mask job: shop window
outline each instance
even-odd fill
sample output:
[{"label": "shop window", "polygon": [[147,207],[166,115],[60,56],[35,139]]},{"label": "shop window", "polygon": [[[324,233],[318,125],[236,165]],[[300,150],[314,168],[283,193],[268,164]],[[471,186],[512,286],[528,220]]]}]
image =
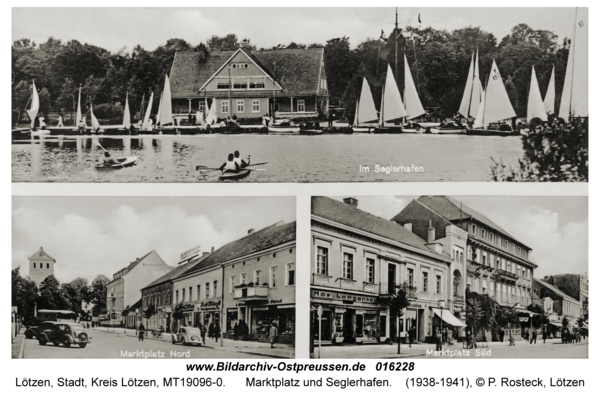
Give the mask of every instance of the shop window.
[{"label": "shop window", "polygon": [[428,292],[428,272],[422,272],[423,286],[423,292]]},{"label": "shop window", "polygon": [[378,341],[379,335],[379,327],[378,314],[374,313],[364,313],[364,324],[362,332],[363,334],[363,338],[369,340]]},{"label": "shop window", "polygon": [[237,113],[244,113],[245,110],[244,105],[244,100],[238,100],[236,101],[237,109]]},{"label": "shop window", "polygon": [[271,267],[270,270],[270,288],[276,288],[277,286],[277,267]]},{"label": "shop window", "polygon": [[316,272],[317,274],[328,275],[328,248],[321,247],[317,247],[317,257]]},{"label": "shop window", "polygon": [[286,265],[287,267],[287,285],[295,285],[295,263],[291,263]]},{"label": "shop window", "polygon": [[232,309],[227,309],[226,320],[227,318],[226,325],[226,331],[232,331],[234,327],[238,321],[238,310],[239,309],[236,308]]},{"label": "shop window", "polygon": [[347,253],[343,253],[343,269],[342,278],[348,279],[351,280],[353,279],[353,254]]},{"label": "shop window", "polygon": [[223,101],[221,101],[221,113],[229,113],[229,101],[227,100]]},{"label": "shop window", "polygon": [[375,277],[374,275],[375,271],[375,263],[374,259],[370,258],[366,258],[366,281],[370,283],[374,283]]}]

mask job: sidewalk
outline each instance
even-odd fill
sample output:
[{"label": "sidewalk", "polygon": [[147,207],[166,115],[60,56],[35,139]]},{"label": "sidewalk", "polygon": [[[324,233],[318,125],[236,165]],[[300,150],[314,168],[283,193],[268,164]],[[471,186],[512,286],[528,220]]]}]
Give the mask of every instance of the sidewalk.
[{"label": "sidewalk", "polygon": [[21,358],[22,350],[21,351],[24,341],[24,332],[25,328],[23,327],[20,331],[18,335],[14,337],[11,346],[11,358],[15,359],[16,358]]},{"label": "sidewalk", "polygon": [[[230,339],[223,339],[223,346],[221,346],[221,339],[217,342],[213,339],[206,337],[206,344],[202,344],[202,347],[225,351],[233,351],[242,353],[285,358],[294,358],[295,354],[295,350],[293,346],[282,344],[275,344],[272,350],[269,343],[253,341],[234,341]],[[109,333],[114,333],[117,335],[125,335],[137,338],[136,330],[131,329],[96,327],[89,330],[96,330]],[[172,334],[168,333],[163,333],[159,340],[171,343]],[[145,339],[157,340],[150,333],[146,332]]]}]

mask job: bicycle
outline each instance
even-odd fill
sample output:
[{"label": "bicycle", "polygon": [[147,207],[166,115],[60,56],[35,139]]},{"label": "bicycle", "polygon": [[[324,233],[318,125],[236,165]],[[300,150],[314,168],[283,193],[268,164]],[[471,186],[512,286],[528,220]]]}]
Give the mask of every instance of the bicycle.
[{"label": "bicycle", "polygon": [[152,333],[153,337],[158,338],[160,338],[163,332],[164,332],[164,328],[160,327],[161,328],[152,331]]}]

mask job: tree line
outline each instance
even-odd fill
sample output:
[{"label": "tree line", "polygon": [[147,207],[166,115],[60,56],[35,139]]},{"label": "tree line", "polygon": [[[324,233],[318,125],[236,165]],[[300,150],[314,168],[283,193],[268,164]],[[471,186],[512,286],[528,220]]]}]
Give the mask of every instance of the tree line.
[{"label": "tree line", "polygon": [[[26,321],[34,318],[35,311],[40,309],[63,310],[70,310],[76,313],[96,316],[106,312],[106,284],[110,281],[105,275],[98,275],[90,285],[86,278],[78,277],[68,283],[60,283],[52,274],[42,281],[39,286],[31,279],[20,275],[20,267],[11,270],[12,286],[12,306],[18,307],[18,312]],[[83,302],[94,305],[89,313],[84,313],[82,306]]]},{"label": "tree line", "polygon": [[[382,30],[381,38],[365,40],[354,49],[350,47],[349,37],[334,38],[324,43],[279,45],[258,51],[324,46],[327,80],[332,104],[348,109],[348,114],[353,113],[363,77],[367,78],[377,104],[385,81],[387,65],[391,65],[401,92],[404,86],[404,55],[406,55],[410,69],[424,107],[437,109],[446,116],[457,112],[462,97],[473,52],[479,50],[481,82],[485,85],[493,60],[496,60],[514,108],[519,116],[525,116],[532,65],[535,66],[542,93],[546,92],[552,68],[556,68],[556,107],[560,99],[568,55],[569,41],[547,30],[535,30],[525,24],[519,24],[512,29],[510,34],[499,41],[493,34],[472,26],[452,31],[409,27],[404,30],[395,28],[386,36]],[[200,52],[199,63],[204,61],[209,51],[243,48],[254,51],[258,48],[248,39],[239,39],[234,33],[222,37],[213,36],[205,43],[191,44],[184,40],[175,38],[151,51],[137,45],[128,53],[125,48],[113,53],[100,47],[71,40],[65,43],[51,37],[44,43],[38,44],[26,38],[14,41],[12,48],[12,96],[13,120],[20,121],[31,96],[31,83],[34,79],[39,92],[41,113],[58,112],[69,113],[74,111],[80,85],[84,112],[93,102],[95,115],[100,119],[113,119],[121,117],[127,91],[132,116],[140,111],[143,96],[148,97],[150,91],[160,92],[165,74],[169,73],[176,52]]]}]

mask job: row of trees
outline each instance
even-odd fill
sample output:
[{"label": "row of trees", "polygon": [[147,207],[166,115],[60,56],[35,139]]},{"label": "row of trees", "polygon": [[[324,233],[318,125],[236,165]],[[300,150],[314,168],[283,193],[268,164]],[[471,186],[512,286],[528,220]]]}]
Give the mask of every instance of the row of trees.
[{"label": "row of trees", "polygon": [[[331,97],[352,112],[364,77],[369,81],[375,98],[380,97],[388,63],[392,67],[399,87],[404,87],[404,55],[406,55],[424,107],[440,108],[447,116],[457,111],[462,97],[472,54],[478,49],[480,58],[481,80],[485,84],[493,59],[496,59],[513,105],[518,115],[525,115],[531,70],[535,65],[541,87],[547,87],[552,67],[556,68],[557,102],[562,90],[569,44],[566,39],[560,41],[554,33],[544,30],[534,30],[524,23],[513,27],[511,34],[498,41],[494,35],[477,27],[468,27],[450,32],[431,28],[422,29],[409,27],[405,30],[395,29],[389,34],[389,38],[367,39],[352,50],[347,36],[326,41],[325,48],[326,73]],[[118,112],[111,107],[116,104],[124,105],[126,91],[129,92],[129,102],[133,113],[139,111],[143,95],[152,90],[161,90],[163,78],[170,70],[176,52],[200,52],[199,62],[204,62],[209,51],[243,48],[253,51],[258,49],[247,39],[239,40],[236,35],[230,34],[223,37],[213,36],[205,43],[191,44],[182,39],[171,39],[151,52],[137,45],[129,53],[123,49],[114,54],[99,47],[74,40],[64,43],[51,37],[45,43],[39,44],[25,38],[15,41],[12,47],[12,68],[13,108],[21,118],[31,94],[31,81],[35,80],[40,93],[40,109],[43,114],[62,109],[68,113],[75,108],[80,84],[82,88],[82,101],[92,101],[95,106],[105,104],[98,118],[104,118],[103,113]],[[268,50],[322,46],[318,43],[307,45],[293,42],[287,45],[278,45]]]},{"label": "row of trees", "polygon": [[106,310],[106,284],[110,281],[105,275],[98,275],[90,284],[86,278],[77,278],[70,282],[61,284],[53,275],[49,276],[37,286],[35,282],[28,278],[20,276],[20,268],[18,267],[11,271],[12,283],[12,305],[17,307],[20,315],[27,319],[33,318],[36,309],[70,310],[77,313],[83,313],[82,302],[94,304],[91,315],[96,316]]}]

